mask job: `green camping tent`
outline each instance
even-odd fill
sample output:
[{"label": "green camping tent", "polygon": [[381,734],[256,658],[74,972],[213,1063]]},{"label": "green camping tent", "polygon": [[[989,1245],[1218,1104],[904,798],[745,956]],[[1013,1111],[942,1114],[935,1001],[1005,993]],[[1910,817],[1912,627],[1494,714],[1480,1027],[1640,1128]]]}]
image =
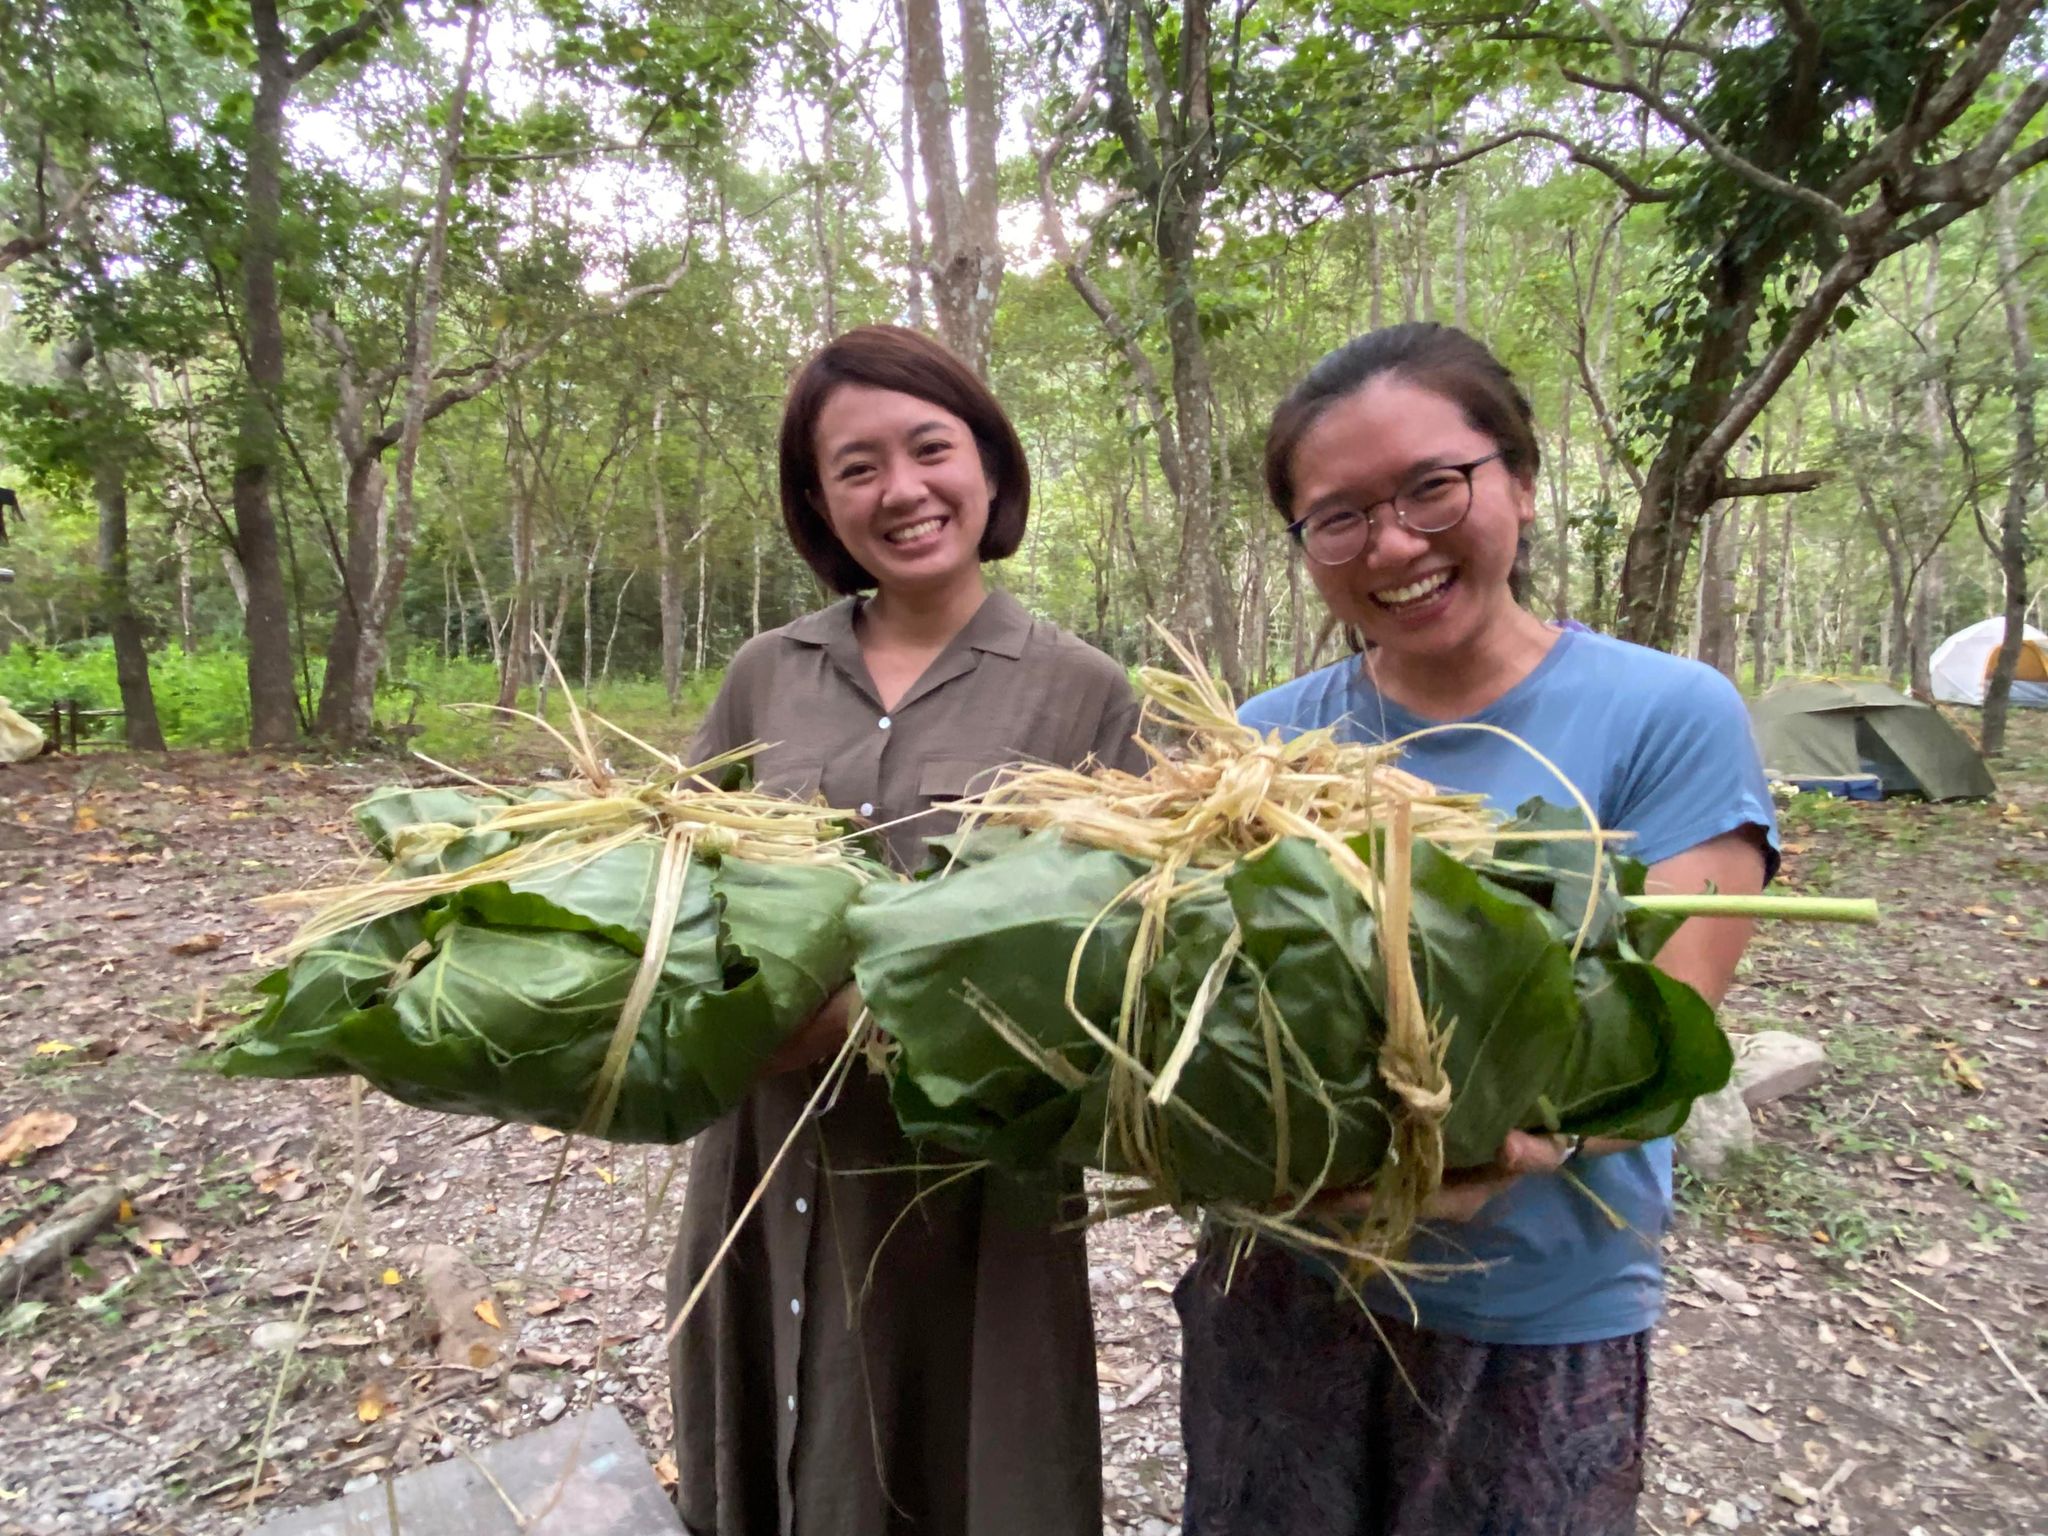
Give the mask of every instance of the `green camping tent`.
[{"label": "green camping tent", "polygon": [[1972,744],[1935,709],[1873,682],[1810,679],[1782,682],[1751,704],[1752,721],[1767,770],[1789,778],[1876,776],[1885,795],[1918,794],[1932,800],[1988,797],[1996,793],[1996,784]]}]

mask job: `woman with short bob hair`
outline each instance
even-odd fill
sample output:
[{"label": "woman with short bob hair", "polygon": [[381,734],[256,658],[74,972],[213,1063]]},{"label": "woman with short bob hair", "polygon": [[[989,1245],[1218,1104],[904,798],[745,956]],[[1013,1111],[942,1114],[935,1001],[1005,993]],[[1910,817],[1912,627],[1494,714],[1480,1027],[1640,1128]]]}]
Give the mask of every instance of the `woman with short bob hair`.
[{"label": "woman with short bob hair", "polygon": [[[882,1082],[858,1071],[808,1123],[803,1111],[859,1004],[844,993],[799,1031],[741,1107],[696,1140],[669,1288],[672,1312],[693,1292],[785,1142],[791,1147],[671,1350],[681,1514],[695,1536],[1014,1536],[1097,1536],[1101,1526],[1099,1418],[1084,1238],[1057,1225],[1061,1191],[952,1167],[902,1137]],[[756,742],[756,787],[841,806],[881,832],[893,863],[909,870],[957,820],[946,808],[1008,764],[1104,762],[1137,769],[1137,703],[1119,665],[985,585],[981,566],[1017,548],[1029,505],[1029,476],[1017,435],[988,388],[940,344],[911,330],[869,325],[832,341],[800,370],[789,393],[780,439],[781,502],[792,544],[842,600],[745,643],[689,751],[696,762]]]},{"label": "woman with short bob hair", "polygon": [[[1318,1256],[1265,1244],[1241,1258],[1205,1235],[1174,1296],[1183,1326],[1182,1416],[1188,1456],[1184,1531],[1198,1536],[1633,1536],[1643,1469],[1650,1330],[1662,1305],[1659,1243],[1672,1207],[1670,1142],[1560,1141],[1514,1132],[1488,1169],[1451,1176],[1411,1247],[1407,1283],[1352,1287]],[[1539,449],[1528,399],[1485,345],[1450,326],[1410,323],[1365,334],[1324,357],[1274,411],[1265,453],[1267,489],[1332,616],[1358,633],[1363,652],[1246,701],[1240,719],[1286,737],[1325,728],[1362,743],[1406,742],[1401,766],[1447,789],[1480,795],[1503,814],[1532,798],[1561,799],[1554,763],[1648,869],[1652,890],[1756,892],[1776,862],[1772,807],[1741,698],[1712,668],[1585,631],[1560,632],[1519,605],[1514,590],[1518,543],[1533,520]],[[1718,1003],[1750,935],[1746,920],[1693,918],[1656,955],[1656,966]],[[1367,1193],[1336,1192],[1319,1208],[1337,1232],[1355,1225]]]},{"label": "woman with short bob hair", "polygon": [[778,442],[780,503],[785,527],[793,547],[831,591],[846,596],[875,589],[876,576],[852,558],[832,531],[823,511],[814,440],[818,417],[836,388],[851,385],[914,396],[940,407],[961,420],[971,432],[985,473],[996,489],[977,551],[981,562],[1001,561],[1016,553],[1025,531],[1032,484],[1024,450],[1012,424],[986,385],[952,353],[919,332],[879,324],[859,329],[816,355],[796,379],[786,400]]}]

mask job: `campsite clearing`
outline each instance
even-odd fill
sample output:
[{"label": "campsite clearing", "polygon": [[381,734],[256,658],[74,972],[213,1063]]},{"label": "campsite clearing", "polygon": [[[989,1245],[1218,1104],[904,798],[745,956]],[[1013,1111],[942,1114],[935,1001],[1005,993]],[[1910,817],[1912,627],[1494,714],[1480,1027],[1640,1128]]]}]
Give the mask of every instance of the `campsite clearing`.
[{"label": "campsite clearing", "polygon": [[[0,1127],[29,1111],[76,1118],[68,1132],[0,1169],[0,1244],[85,1188],[137,1178],[130,1213],[0,1316],[0,1523],[39,1536],[132,1531],[204,1536],[243,1529],[250,1491],[261,1514],[331,1496],[350,1480],[450,1456],[603,1399],[617,1403],[655,1460],[669,1428],[661,1352],[661,1260],[677,1201],[666,1152],[576,1143],[427,1114],[332,1083],[225,1083],[190,1068],[189,1056],[249,1010],[258,954],[285,934],[252,898],[344,868],[347,805],[390,769],[182,753],[159,760],[109,756],[0,770]],[[1773,929],[1760,940],[1728,1012],[1734,1026],[1787,1029],[1823,1042],[1831,1070],[1818,1086],[1759,1111],[1760,1151],[1721,1186],[1686,1185],[1669,1251],[1673,1306],[1659,1337],[1645,1531],[1734,1528],[1973,1536],[2038,1530],[2047,1419],[2027,1391],[2048,1391],[2045,1119],[2048,1085],[2048,716],[2018,718],[1997,801],[1946,805],[1799,800],[1787,815],[1787,889],[1878,897],[1889,917],[1878,930]],[[1092,1239],[1112,1532],[1166,1536],[1178,1516],[1177,1364],[1169,1290],[1187,1256],[1186,1228],[1162,1215],[1106,1228]],[[420,1276],[427,1243],[454,1244],[479,1267],[501,1361],[480,1372],[438,1360],[429,1341],[436,1306]],[[531,1266],[526,1253],[557,1166],[562,1194]]]}]

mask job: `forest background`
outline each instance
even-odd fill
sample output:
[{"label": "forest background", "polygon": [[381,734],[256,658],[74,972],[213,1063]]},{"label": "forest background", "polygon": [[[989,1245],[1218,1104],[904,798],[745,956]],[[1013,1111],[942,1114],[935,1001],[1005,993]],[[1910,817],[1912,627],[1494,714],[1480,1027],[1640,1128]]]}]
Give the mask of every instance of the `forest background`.
[{"label": "forest background", "polygon": [[[1755,690],[1784,672],[1869,672],[1924,689],[1932,646],[1968,621],[2041,614],[2044,459],[2036,423],[2048,201],[2037,197],[2048,86],[2042,7],[2022,0],[1398,4],[1391,0],[825,0],[377,0],[0,0],[0,487],[0,693],[33,710],[60,696],[119,710],[132,746],[439,741],[439,701],[535,702],[541,642],[608,712],[652,721],[700,705],[738,642],[822,601],[777,525],[773,437],[785,382],[809,350],[867,320],[928,326],[986,373],[1025,437],[1036,481],[1030,534],[1001,577],[1030,606],[1132,664],[1155,653],[1154,618],[1194,637],[1234,687],[1258,688],[1337,652],[1258,472],[1267,414],[1316,356],[1368,326],[1419,318],[1467,326],[1495,346],[1534,399],[1545,452],[1531,572],[1534,607],[1708,661]],[[2002,687],[1981,722],[1987,750],[2003,738]]]}]

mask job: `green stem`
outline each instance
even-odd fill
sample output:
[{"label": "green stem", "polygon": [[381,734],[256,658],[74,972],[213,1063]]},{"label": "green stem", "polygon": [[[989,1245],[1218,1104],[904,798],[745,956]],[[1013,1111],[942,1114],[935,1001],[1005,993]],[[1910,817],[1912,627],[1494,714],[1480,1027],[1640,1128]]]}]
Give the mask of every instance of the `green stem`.
[{"label": "green stem", "polygon": [[1629,906],[1638,910],[1684,916],[1748,917],[1798,921],[1873,924],[1879,920],[1879,909],[1875,900],[1865,899],[1756,895],[1698,894],[1644,895],[1625,898]]}]

